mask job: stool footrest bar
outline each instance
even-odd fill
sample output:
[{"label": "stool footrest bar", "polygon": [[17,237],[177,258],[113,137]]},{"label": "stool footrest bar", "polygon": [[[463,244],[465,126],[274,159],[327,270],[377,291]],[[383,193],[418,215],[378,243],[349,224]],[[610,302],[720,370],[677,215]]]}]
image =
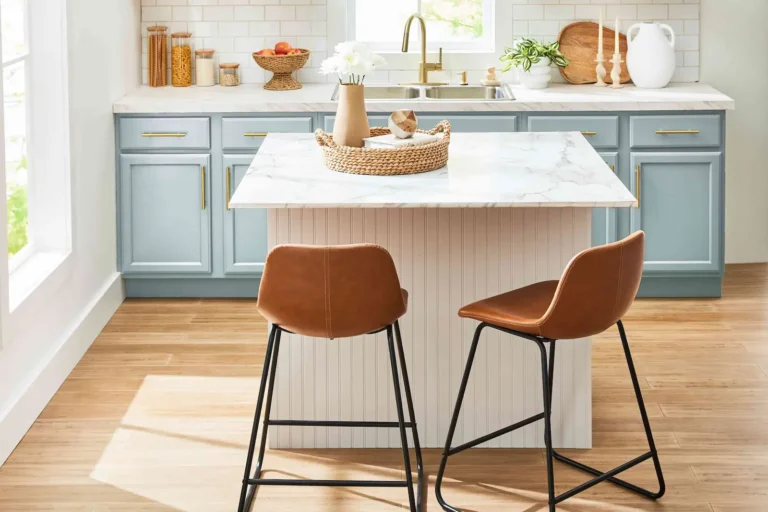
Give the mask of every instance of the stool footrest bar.
[{"label": "stool footrest bar", "polygon": [[590,472],[597,471],[598,476],[595,478],[570,490],[563,493],[555,498],[555,503],[558,503],[584,491],[606,480],[609,480],[616,475],[629,469],[653,457],[653,452],[649,452],[634,459],[611,470],[603,473],[596,470],[587,471]]},{"label": "stool footrest bar", "polygon": [[[614,477],[609,477],[607,481],[643,496],[652,499],[657,499],[657,494],[644,489],[624,480]],[[575,468],[599,477],[603,472],[591,467],[590,467],[562,455],[555,451],[553,454],[555,459],[561,462],[569,465]],[[650,456],[652,459],[653,454],[649,451]]]},{"label": "stool footrest bar", "polygon": [[[301,426],[324,427],[348,427],[391,428],[399,428],[399,422],[369,421],[335,421],[313,420],[269,420],[266,425],[275,426]],[[406,421],[403,425],[407,428],[412,428],[416,425]]]},{"label": "stool footrest bar", "polygon": [[268,486],[299,486],[310,487],[314,486],[333,487],[385,487],[389,488],[396,487],[408,487],[407,481],[379,481],[373,480],[369,481],[363,480],[304,480],[282,479],[249,479],[245,482],[249,485]]},{"label": "stool footrest bar", "polygon": [[507,427],[501,429],[461,445],[453,448],[448,451],[448,456],[453,455],[483,443],[500,436],[523,427],[529,424],[544,418],[544,413],[540,413]]}]

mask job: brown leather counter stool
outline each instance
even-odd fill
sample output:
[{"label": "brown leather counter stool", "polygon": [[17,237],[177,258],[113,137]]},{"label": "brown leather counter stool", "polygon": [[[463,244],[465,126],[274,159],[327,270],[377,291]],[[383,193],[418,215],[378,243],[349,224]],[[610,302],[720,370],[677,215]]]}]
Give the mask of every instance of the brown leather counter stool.
[{"label": "brown leather counter stool", "polygon": [[[435,487],[437,499],[443,509],[450,512],[459,512],[442,498],[441,487],[448,457],[539,420],[544,419],[548,486],[549,512],[554,512],[557,504],[603,481],[607,481],[653,500],[661,498],[665,492],[665,483],[624,328],[621,320],[636,296],[642,274],[645,235],[641,230],[619,242],[583,251],[571,260],[559,281],[542,282],[467,305],[459,311],[459,316],[481,321],[475,332],[448,433]],[[556,340],[582,338],[602,333],[614,324],[617,324],[650,450],[646,453],[607,472],[602,472],[561,455],[553,450],[550,419]],[[541,359],[544,412],[523,420],[515,424],[453,448],[451,444],[481,332],[486,326],[536,343],[540,350]],[[557,496],[554,490],[553,458],[596,476],[591,480]],[[659,484],[659,491],[654,493],[620,479],[616,475],[649,459],[653,460]],[[546,345],[550,346],[548,363]]]},{"label": "brown leather counter stool", "polygon": [[[259,485],[354,487],[407,487],[411,512],[421,510],[423,478],[423,465],[404,351],[398,321],[406,313],[408,294],[401,287],[391,255],[378,245],[363,244],[342,246],[313,246],[285,245],[275,247],[267,257],[259,291],[257,309],[272,324],[263,369],[238,510],[242,512],[248,510]],[[398,422],[364,421],[330,421],[278,420],[270,419],[270,415],[280,341],[282,332],[332,339],[374,334],[386,330],[398,418]],[[399,428],[405,467],[405,481],[262,479],[261,474],[269,425],[342,427]],[[418,476],[414,492],[406,432],[409,427],[412,431]],[[261,441],[253,478],[251,469],[265,392],[266,400]],[[396,343],[410,421],[405,422],[395,351]]]}]

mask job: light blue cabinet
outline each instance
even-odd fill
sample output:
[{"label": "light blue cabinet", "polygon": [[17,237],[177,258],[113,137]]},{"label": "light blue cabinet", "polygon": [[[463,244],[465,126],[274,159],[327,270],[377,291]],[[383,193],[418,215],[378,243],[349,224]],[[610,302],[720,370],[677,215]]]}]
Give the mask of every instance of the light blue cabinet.
[{"label": "light blue cabinet", "polygon": [[223,156],[223,185],[228,203],[224,205],[224,274],[260,274],[263,270],[264,262],[268,251],[267,240],[267,211],[263,209],[230,209],[228,202],[234,192],[247,171],[255,155],[234,155],[228,154]]},{"label": "light blue cabinet", "polygon": [[122,271],[126,274],[137,273],[207,273],[211,271],[211,215],[210,192],[210,159],[208,154],[125,154],[120,157],[120,225]]},{"label": "light blue cabinet", "polygon": [[722,247],[721,240],[722,218],[722,185],[721,152],[684,153],[632,153],[631,165],[635,172],[631,175],[630,188],[639,200],[639,208],[631,210],[630,231],[643,229],[646,233],[645,272],[704,272],[719,273],[722,269]]},{"label": "light blue cabinet", "polygon": [[[592,247],[596,246],[603,245],[617,241],[618,237],[617,213],[614,208],[593,208],[592,233]],[[618,159],[618,153],[600,153],[600,155],[614,173],[616,172]]]}]

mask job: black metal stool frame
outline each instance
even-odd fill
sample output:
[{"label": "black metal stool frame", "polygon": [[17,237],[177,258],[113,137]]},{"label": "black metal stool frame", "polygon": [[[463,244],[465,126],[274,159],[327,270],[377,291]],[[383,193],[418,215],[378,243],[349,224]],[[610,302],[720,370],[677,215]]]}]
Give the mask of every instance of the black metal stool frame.
[{"label": "black metal stool frame", "polygon": [[[444,511],[461,512],[444,501],[441,487],[448,457],[525,426],[541,419],[545,421],[545,440],[548,482],[548,502],[550,512],[555,512],[557,504],[604,481],[609,482],[653,500],[661,498],[665,492],[665,484],[659,459],[626,335],[622,322],[618,320],[617,324],[633,386],[650,450],[644,454],[607,472],[600,471],[559,454],[552,448],[551,419],[552,387],[553,387],[556,340],[539,337],[486,323],[480,323],[475,332],[459,391],[436,480],[435,489],[437,500]],[[451,448],[452,441],[481,333],[486,326],[536,343],[540,350],[541,359],[544,412],[538,414],[459,446]],[[553,460],[557,460],[595,476],[595,478],[559,495],[555,496]],[[653,460],[659,484],[659,491],[654,493],[618,478],[615,476],[649,459]],[[547,355],[546,344],[551,346]]]},{"label": "black metal stool frame", "polygon": [[[270,416],[277,362],[282,332],[291,333],[277,325],[273,324],[269,337],[262,375],[238,508],[238,512],[249,511],[258,487],[264,485],[346,487],[407,487],[411,512],[420,512],[423,493],[423,464],[406,362],[399,325],[397,321],[382,329],[368,334],[375,334],[386,330],[387,336],[398,418],[398,422],[366,421],[322,421],[300,420],[272,420]],[[266,479],[260,478],[266,445],[267,433],[269,425],[284,426],[302,426],[399,428],[405,468],[405,481],[383,480],[314,480]],[[417,468],[416,493],[413,484],[406,432],[407,427],[412,430]],[[263,422],[263,428],[256,467],[251,478],[251,471],[260,417],[266,391],[266,406]],[[410,422],[405,422],[395,349],[396,342]]]}]

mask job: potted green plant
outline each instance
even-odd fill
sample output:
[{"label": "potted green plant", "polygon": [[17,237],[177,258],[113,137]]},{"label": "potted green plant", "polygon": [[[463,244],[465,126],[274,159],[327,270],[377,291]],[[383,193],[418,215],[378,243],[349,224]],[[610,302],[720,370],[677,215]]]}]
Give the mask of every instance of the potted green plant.
[{"label": "potted green plant", "polygon": [[518,75],[521,82],[525,87],[533,89],[541,89],[546,88],[551,78],[550,67],[554,65],[560,67],[566,67],[570,61],[559,51],[559,42],[554,42],[550,44],[545,44],[529,38],[523,38],[516,41],[512,47],[506,47],[504,53],[500,58],[504,65],[501,72],[507,72],[514,67],[519,69]]}]

